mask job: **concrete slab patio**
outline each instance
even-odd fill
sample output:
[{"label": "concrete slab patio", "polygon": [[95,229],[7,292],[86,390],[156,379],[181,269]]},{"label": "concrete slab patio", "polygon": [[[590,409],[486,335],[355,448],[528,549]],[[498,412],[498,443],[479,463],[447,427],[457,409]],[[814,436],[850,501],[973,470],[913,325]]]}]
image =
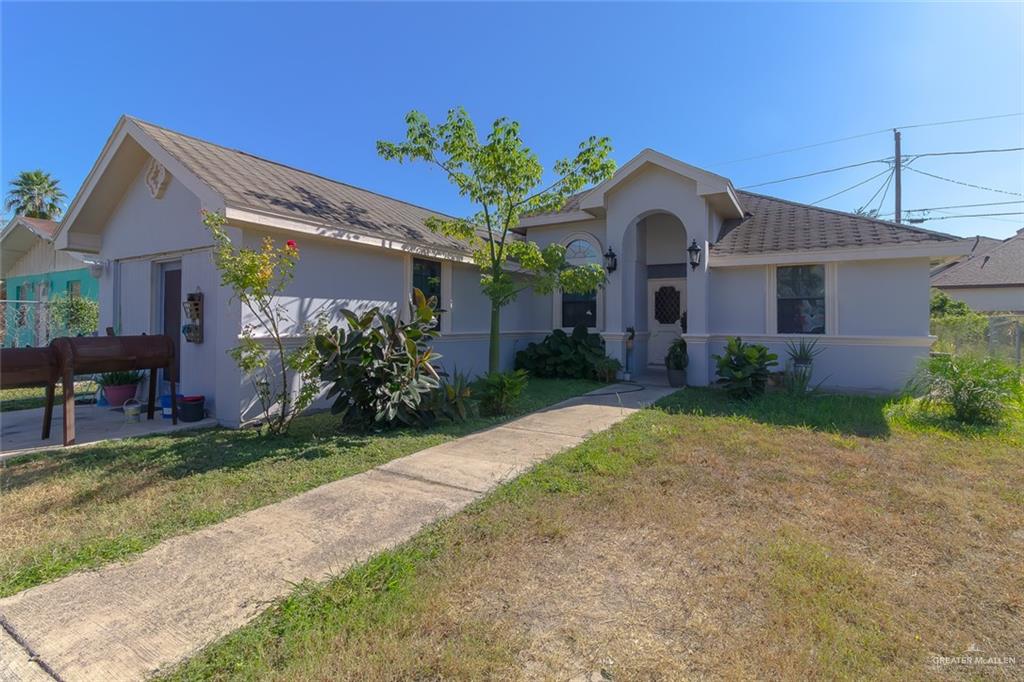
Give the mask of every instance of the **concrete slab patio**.
[{"label": "concrete slab patio", "polygon": [[[207,418],[198,422],[181,422],[173,426],[171,419],[163,419],[158,412],[153,420],[147,420],[144,411],[138,423],[127,423],[122,411],[94,405],[75,405],[76,447],[101,441],[182,430],[217,426],[216,420]],[[54,411],[50,439],[43,441],[40,437],[44,408],[0,412],[0,460],[49,449],[62,447],[63,419],[62,411],[59,406]]]},{"label": "concrete slab patio", "polygon": [[139,680],[168,668],[244,624],[303,579],[322,580],[407,539],[428,524],[452,514],[547,457],[621,421],[636,410],[672,392],[669,388],[616,385],[573,399],[493,428],[395,460],[371,471],[330,483],[279,503],[257,509],[197,532],[167,540],[130,562],[76,574],[0,600],[0,667],[0,680],[57,679],[72,682],[83,680]]}]

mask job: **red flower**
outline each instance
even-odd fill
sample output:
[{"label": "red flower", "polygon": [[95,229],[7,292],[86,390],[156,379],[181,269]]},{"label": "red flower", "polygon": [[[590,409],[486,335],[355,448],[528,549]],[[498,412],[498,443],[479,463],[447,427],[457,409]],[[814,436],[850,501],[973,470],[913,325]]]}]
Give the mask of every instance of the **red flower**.
[{"label": "red flower", "polygon": [[292,250],[297,250],[297,245],[295,241],[293,240],[287,240],[286,243],[286,247]]}]

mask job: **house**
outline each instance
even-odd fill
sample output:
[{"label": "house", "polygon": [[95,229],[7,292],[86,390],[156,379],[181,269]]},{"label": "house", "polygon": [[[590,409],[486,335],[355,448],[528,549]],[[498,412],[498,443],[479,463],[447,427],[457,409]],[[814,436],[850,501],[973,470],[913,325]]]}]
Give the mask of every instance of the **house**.
[{"label": "house", "polygon": [[3,330],[2,339],[4,347],[43,345],[48,342],[52,330],[45,302],[60,294],[98,299],[98,279],[91,274],[88,262],[80,255],[56,249],[53,242],[59,224],[54,221],[16,215],[0,232],[0,278],[3,288]]},{"label": "house", "polygon": [[973,310],[981,312],[1011,312],[1024,313],[1024,227],[1017,234],[1003,241],[980,238],[969,256],[933,273],[931,280],[933,286],[943,291],[951,297],[967,303]]},{"label": "house", "polygon": [[[564,243],[571,263],[602,262],[604,252],[618,258],[605,286],[591,296],[523,294],[502,312],[501,362],[510,367],[516,350],[558,328],[584,322],[604,337],[610,354],[626,362],[635,375],[659,367],[685,316],[690,350],[689,382],[699,386],[714,381],[712,357],[733,333],[782,351],[785,340],[807,334],[822,341],[821,376],[829,387],[888,391],[900,387],[933,340],[928,336],[929,260],[965,253],[969,245],[951,236],[739,191],[727,179],[647,149],[626,164],[610,180],[574,197],[560,212],[524,219],[518,232],[542,244]],[[321,311],[335,315],[339,306],[360,310],[376,305],[403,315],[413,284],[432,287],[444,310],[435,347],[447,367],[478,374],[487,366],[489,302],[479,288],[479,273],[463,244],[432,232],[423,225],[431,210],[122,116],[66,215],[57,238],[59,248],[86,251],[100,262],[101,325],[125,333],[170,333],[180,345],[178,375],[184,392],[204,394],[221,424],[235,426],[260,414],[250,388],[226,354],[249,319],[221,283],[211,260],[211,238],[200,221],[200,209],[224,212],[230,237],[239,245],[256,246],[265,234],[296,240],[302,257],[294,280],[280,301],[296,321],[289,342],[300,343],[300,325]],[[181,334],[181,302],[190,293],[204,298],[203,342],[188,342]],[[702,256],[696,268],[688,266],[689,245]]]}]

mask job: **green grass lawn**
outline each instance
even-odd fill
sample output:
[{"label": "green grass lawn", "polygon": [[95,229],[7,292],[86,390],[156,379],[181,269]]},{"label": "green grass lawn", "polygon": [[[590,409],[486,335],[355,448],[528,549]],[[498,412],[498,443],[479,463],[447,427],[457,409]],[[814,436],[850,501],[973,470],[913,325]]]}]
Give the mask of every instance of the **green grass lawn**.
[{"label": "green grass lawn", "polygon": [[[0,389],[0,412],[37,408],[45,406],[45,389],[41,387]],[[76,402],[82,402],[86,400],[90,400],[97,390],[97,385],[91,381],[79,381],[75,383]],[[60,405],[63,398],[63,390],[59,383],[55,391],[55,406]]]},{"label": "green grass lawn", "polygon": [[305,583],[251,624],[216,643],[168,675],[175,680],[330,679],[688,679],[1002,679],[1021,670],[935,664],[935,656],[957,656],[973,644],[990,656],[1019,656],[1024,626],[1024,421],[1001,429],[961,429],[942,417],[923,417],[908,404],[879,398],[826,396],[795,400],[776,394],[745,403],[732,402],[719,391],[689,388],[540,465],[472,507],[325,584]]},{"label": "green grass lawn", "polygon": [[[502,419],[475,417],[463,424],[445,424],[426,430],[403,430],[373,435],[338,434],[336,417],[325,413],[298,418],[288,436],[267,438],[252,430],[235,431],[221,429],[176,433],[126,440],[65,451],[53,450],[0,463],[0,597],[82,570],[129,557],[169,537],[197,529],[340,478],[355,474],[394,459],[492,425]],[[601,386],[589,381],[532,379],[518,405],[517,414],[532,411]]]}]

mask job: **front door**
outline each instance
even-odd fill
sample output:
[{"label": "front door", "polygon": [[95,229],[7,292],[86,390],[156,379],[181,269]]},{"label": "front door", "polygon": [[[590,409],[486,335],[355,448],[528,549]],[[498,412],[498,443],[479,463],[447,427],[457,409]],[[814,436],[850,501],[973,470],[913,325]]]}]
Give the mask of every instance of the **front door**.
[{"label": "front door", "polygon": [[652,365],[664,366],[664,360],[670,344],[681,335],[680,319],[685,311],[685,292],[686,282],[685,278],[660,278],[648,280],[648,303],[647,301],[649,338],[648,347],[648,363]]},{"label": "front door", "polygon": [[180,383],[180,350],[182,303],[181,284],[181,266],[179,261],[174,263],[166,263],[161,266],[161,317],[160,332],[171,337],[174,347],[175,358],[170,368],[164,371],[164,381],[172,380]]}]

